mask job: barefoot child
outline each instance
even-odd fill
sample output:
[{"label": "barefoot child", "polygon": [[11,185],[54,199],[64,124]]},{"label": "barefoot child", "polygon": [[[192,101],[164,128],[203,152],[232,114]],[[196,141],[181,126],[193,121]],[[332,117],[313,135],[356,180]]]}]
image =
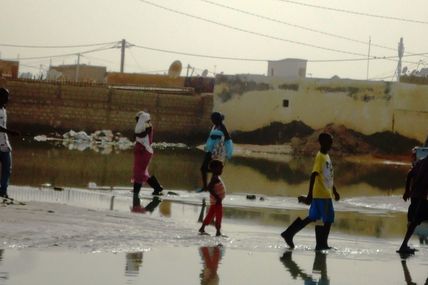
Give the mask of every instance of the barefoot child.
[{"label": "barefoot child", "polygon": [[290,248],[294,248],[293,238],[296,233],[302,229],[308,224],[317,220],[322,219],[324,226],[319,225],[315,226],[316,236],[316,250],[322,250],[330,248],[327,243],[328,236],[330,231],[331,225],[334,221],[334,210],[332,200],[333,194],[336,201],[340,200],[340,197],[333,183],[333,167],[328,153],[333,142],[332,135],[325,133],[321,133],[318,139],[320,146],[320,150],[317,154],[315,160],[310,180],[309,191],[307,197],[300,196],[298,201],[310,205],[309,214],[305,219],[297,218],[281,235]]},{"label": "barefoot child", "polygon": [[223,163],[218,160],[212,160],[209,166],[212,173],[212,177],[207,187],[207,188],[210,193],[210,207],[206,216],[199,231],[200,234],[206,234],[205,230],[205,226],[210,224],[215,216],[216,236],[221,236],[221,225],[223,213],[222,201],[225,196],[225,187],[223,182],[220,177],[222,173],[223,167]]}]

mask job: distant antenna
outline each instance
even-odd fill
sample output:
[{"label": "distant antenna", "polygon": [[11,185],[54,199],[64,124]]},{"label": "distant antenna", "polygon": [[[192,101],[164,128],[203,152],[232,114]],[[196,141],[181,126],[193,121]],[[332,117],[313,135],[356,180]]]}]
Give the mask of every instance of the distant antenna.
[{"label": "distant antenna", "polygon": [[180,76],[182,69],[182,65],[180,61],[179,60],[175,60],[170,66],[168,72],[168,76],[173,77],[171,78],[176,78]]}]

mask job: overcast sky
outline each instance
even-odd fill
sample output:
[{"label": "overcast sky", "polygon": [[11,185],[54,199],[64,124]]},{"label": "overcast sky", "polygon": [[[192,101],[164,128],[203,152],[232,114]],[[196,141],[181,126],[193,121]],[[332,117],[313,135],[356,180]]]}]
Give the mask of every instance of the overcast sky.
[{"label": "overcast sky", "polygon": [[[194,74],[200,74],[205,69],[214,73],[223,72],[227,74],[244,73],[266,74],[268,63],[262,60],[277,60],[287,58],[300,58],[308,60],[307,77],[329,78],[335,75],[345,78],[367,79],[367,58],[371,36],[370,55],[380,57],[396,57],[400,36],[404,39],[405,55],[403,67],[407,66],[409,70],[428,66],[428,0],[422,0],[293,0],[133,0],[1,0],[0,35],[0,59],[22,59],[20,71],[39,72],[40,64],[44,70],[51,64],[74,64],[77,60],[77,53],[95,49],[113,47],[115,44],[67,48],[28,48],[8,47],[4,45],[56,46],[81,45],[117,42],[123,39],[136,46],[126,49],[125,72],[165,73],[174,60],[181,60],[183,67],[182,76],[186,73],[185,67],[189,65],[195,68]],[[115,48],[83,54],[80,63],[107,66],[108,71],[120,71],[120,49]],[[389,60],[371,60],[369,66],[369,79],[392,80],[397,64],[397,57]],[[146,48],[216,57],[239,58],[247,60],[232,60],[198,57],[151,50]],[[330,61],[344,59],[363,59],[359,61]],[[46,59],[23,59],[47,55]],[[71,54],[72,55],[59,57],[48,56]],[[393,16],[402,20],[388,19]],[[377,15],[372,18],[365,14]],[[425,55],[408,55],[425,53]]]}]

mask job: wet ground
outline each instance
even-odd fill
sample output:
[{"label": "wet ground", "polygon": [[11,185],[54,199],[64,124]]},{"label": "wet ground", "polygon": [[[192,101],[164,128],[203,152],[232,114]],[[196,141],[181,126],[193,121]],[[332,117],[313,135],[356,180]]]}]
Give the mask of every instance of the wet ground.
[{"label": "wet ground", "polygon": [[[405,163],[363,164],[334,160],[337,185],[343,199],[336,204],[336,219],[329,241],[337,249],[324,253],[315,253],[313,225],[309,226],[296,237],[297,248],[292,252],[287,250],[279,234],[296,216],[306,216],[307,208],[296,203],[296,196],[306,192],[312,158],[292,158],[273,161],[261,158],[236,157],[226,165],[223,177],[229,192],[224,203],[225,215],[223,230],[228,238],[201,237],[196,234],[203,201],[207,194],[198,194],[193,191],[199,184],[199,167],[202,157],[200,151],[188,149],[173,149],[157,150],[150,169],[168,190],[179,195],[165,195],[158,200],[151,198],[149,189],[143,189],[143,204],[149,209],[145,214],[139,215],[129,213],[132,149],[104,154],[90,150],[80,151],[44,143],[14,142],[14,170],[10,192],[16,198],[27,202],[26,206],[7,206],[0,208],[2,229],[0,236],[2,247],[0,258],[0,284],[149,284],[424,284],[428,276],[428,225],[421,226],[410,243],[419,249],[415,256],[403,258],[395,253],[406,227],[406,204],[400,198],[406,173],[409,166]],[[247,194],[254,194],[256,199],[248,201]],[[40,186],[49,182],[52,187]]]}]

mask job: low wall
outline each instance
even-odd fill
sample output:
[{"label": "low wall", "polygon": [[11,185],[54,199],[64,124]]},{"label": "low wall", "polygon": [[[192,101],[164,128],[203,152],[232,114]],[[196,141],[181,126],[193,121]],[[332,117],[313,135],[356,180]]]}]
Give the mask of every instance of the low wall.
[{"label": "low wall", "polygon": [[132,135],[135,122],[135,114],[140,110],[145,110],[151,113],[157,140],[162,139],[181,141],[205,138],[211,124],[209,118],[212,111],[212,95],[193,96],[172,94],[163,94],[158,91],[132,91],[113,89],[103,85],[89,85],[69,84],[23,81],[7,81],[7,87],[12,95],[8,107],[8,126],[14,126],[25,127],[25,131],[34,131],[38,129],[65,130],[83,130],[87,132],[102,129],[107,129],[121,132],[127,135]]},{"label": "low wall", "polygon": [[339,79],[315,79],[287,80],[283,78],[261,76],[246,75],[242,76],[217,76],[214,94],[214,110],[224,113],[226,118],[225,123],[230,130],[245,131],[253,131],[269,125],[273,122],[289,123],[293,121],[300,121],[314,129],[320,129],[331,123],[338,124],[367,135],[379,132],[388,131],[396,132],[404,136],[424,142],[428,134],[428,86],[403,83],[380,82]]}]

